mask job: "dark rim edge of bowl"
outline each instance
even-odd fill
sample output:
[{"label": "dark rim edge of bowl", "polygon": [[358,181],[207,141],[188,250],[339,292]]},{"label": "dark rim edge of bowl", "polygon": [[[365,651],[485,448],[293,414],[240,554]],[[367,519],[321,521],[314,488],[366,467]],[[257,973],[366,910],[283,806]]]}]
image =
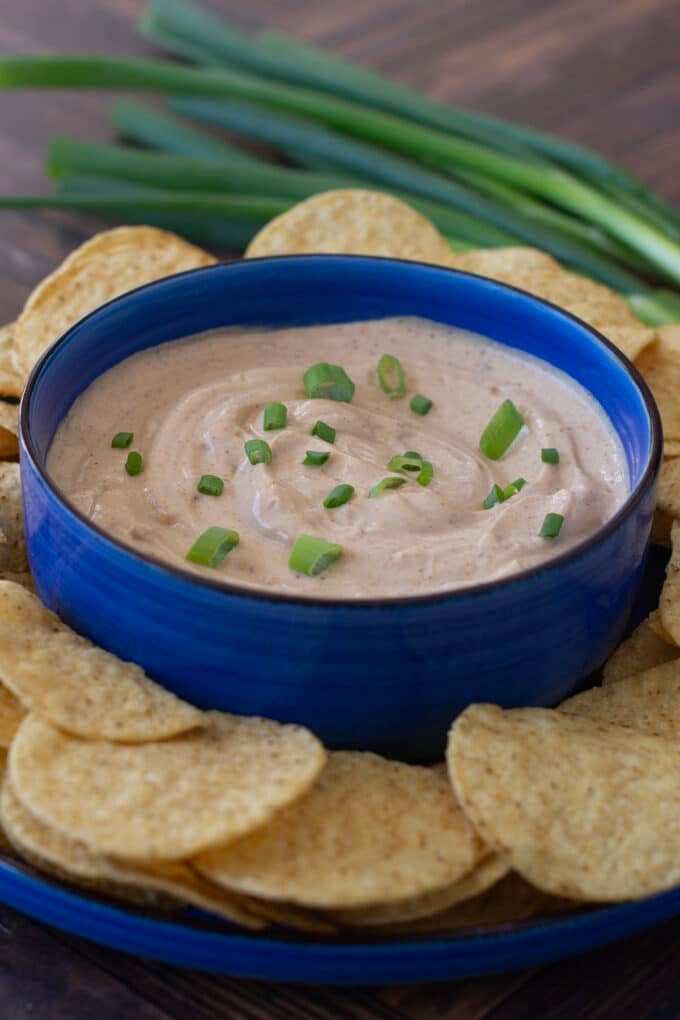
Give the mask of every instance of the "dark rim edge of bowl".
[{"label": "dark rim edge of bowl", "polygon": [[[147,283],[105,302],[73,324],[44,351],[32,369],[21,399],[19,419],[19,435],[34,468],[50,493],[70,515],[116,549],[144,566],[168,575],[173,579],[226,595],[257,600],[319,607],[368,608],[386,608],[481,596],[487,592],[527,580],[576,561],[601,542],[605,541],[634,510],[642,498],[652,477],[656,474],[662,458],[662,425],[659,410],[649,387],[635,366],[616,346],[594,327],[557,305],[520,288],[479,274],[427,262],[378,256],[325,253],[244,258],[191,269]],[[145,556],[96,525],[77,509],[57,488],[37,454],[28,424],[29,407],[35,386],[45,364],[58,348],[68,342],[72,333],[105,308],[167,281],[215,271],[233,264],[288,261],[306,259],[331,259],[364,260],[381,263],[392,262],[408,266],[416,266],[480,280],[491,287],[518,294],[574,322],[611,353],[640,392],[650,421],[651,442],[647,463],[639,481],[618,510],[598,529],[575,546],[543,563],[503,578],[461,588],[409,596],[389,597],[326,598],[313,595],[284,593],[253,589],[226,581],[205,578],[151,556]]]}]

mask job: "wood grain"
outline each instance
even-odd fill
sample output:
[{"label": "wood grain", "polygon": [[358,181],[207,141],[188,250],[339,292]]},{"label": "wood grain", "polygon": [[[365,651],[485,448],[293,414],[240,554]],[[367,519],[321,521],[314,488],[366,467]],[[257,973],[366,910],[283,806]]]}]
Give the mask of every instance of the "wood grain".
[{"label": "wood grain", "polygon": [[[525,122],[600,149],[680,206],[680,76],[676,67],[680,41],[680,13],[677,0],[620,0],[610,4],[587,0],[395,0],[249,0],[212,0],[211,5],[245,28],[276,27],[314,41],[445,100]],[[510,1020],[529,1017],[548,1020],[680,1018],[680,983],[677,978],[680,920],[597,952],[532,971],[438,985],[373,989],[306,988],[235,980],[177,969],[122,954],[46,928],[0,905],[0,1020],[118,1020],[293,1020]],[[60,50],[150,54],[155,51],[137,37],[133,24],[143,5],[137,0],[0,0],[0,53]],[[0,191],[30,191],[47,188],[42,165],[44,146],[55,134],[104,139],[113,137],[108,124],[109,96],[83,93],[13,93],[0,95]],[[106,222],[89,216],[3,212],[0,233],[0,322],[14,318],[30,288],[70,250]]]}]

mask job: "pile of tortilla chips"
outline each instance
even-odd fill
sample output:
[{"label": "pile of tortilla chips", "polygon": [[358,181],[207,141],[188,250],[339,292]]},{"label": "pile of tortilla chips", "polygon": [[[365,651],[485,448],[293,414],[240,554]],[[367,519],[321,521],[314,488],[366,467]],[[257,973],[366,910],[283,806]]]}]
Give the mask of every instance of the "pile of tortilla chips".
[{"label": "pile of tortilla chips", "polygon": [[[342,252],[418,259],[494,277],[559,304],[599,329],[637,365],[659,402],[666,438],[654,538],[673,549],[659,606],[604,665],[602,685],[568,699],[555,710],[471,705],[451,726],[446,765],[413,766],[361,752],[328,751],[303,727],[197,710],[163,689],[134,664],[123,662],[71,631],[32,594],[21,517],[15,406],[0,403],[0,459],[0,507],[0,775],[0,849],[57,878],[138,905],[168,910],[189,904],[248,929],[275,923],[331,936],[344,929],[403,934],[494,926],[595,903],[626,901],[680,885],[680,325],[648,330],[636,320],[624,300],[606,288],[566,271],[543,252],[518,248],[453,253],[429,221],[388,194],[352,190],[318,195],[268,224],[249,247],[249,257],[298,252]],[[15,324],[0,331],[0,395],[18,397],[34,362],[58,334],[97,305],[144,282],[215,261],[208,254],[161,230],[123,227],[94,237],[35,289]]]}]

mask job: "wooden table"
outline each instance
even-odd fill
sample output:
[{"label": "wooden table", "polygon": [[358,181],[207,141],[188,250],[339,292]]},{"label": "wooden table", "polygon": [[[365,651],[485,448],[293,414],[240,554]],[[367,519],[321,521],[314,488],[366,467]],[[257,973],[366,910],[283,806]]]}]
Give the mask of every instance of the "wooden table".
[{"label": "wooden table", "polygon": [[[442,98],[558,132],[592,146],[625,165],[670,200],[680,204],[680,75],[678,71],[680,16],[677,0],[619,0],[611,4],[588,0],[502,0],[300,0],[296,2],[213,0],[213,5],[247,28],[267,24],[313,40]],[[324,987],[308,989],[235,980],[175,969],[105,949],[37,924],[0,904],[0,1019],[129,1020],[251,1020],[304,1017],[313,1020],[504,1020],[508,1018],[680,1018],[680,919],[613,947],[534,971],[441,985],[360,990]],[[9,53],[56,50],[143,53],[151,51],[136,36],[133,23],[143,4],[135,0],[0,0],[0,50]],[[102,94],[1,94],[0,99],[0,192],[44,189],[41,153],[47,140],[56,134],[107,139],[109,97]],[[32,286],[71,249],[104,223],[80,215],[0,213],[0,322],[14,318]]]}]

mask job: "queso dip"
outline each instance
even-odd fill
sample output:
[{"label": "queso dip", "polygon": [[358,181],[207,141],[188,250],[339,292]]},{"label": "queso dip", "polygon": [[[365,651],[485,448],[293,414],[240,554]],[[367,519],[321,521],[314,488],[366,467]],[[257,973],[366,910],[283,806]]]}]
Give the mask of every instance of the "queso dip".
[{"label": "queso dip", "polygon": [[[169,342],[134,355],[103,374],[77,399],[58,431],[48,454],[48,470],[61,491],[86,517],[136,551],[215,580],[270,592],[344,598],[412,596],[455,589],[501,578],[542,563],[572,547],[601,526],[621,505],[629,492],[624,450],[602,409],[582,387],[547,363],[482,337],[419,318],[392,319],[284,329],[229,329]],[[307,396],[302,376],[318,362],[340,367],[355,386],[351,402]],[[480,449],[480,437],[503,404],[524,422],[500,459],[492,459]],[[310,577],[289,565],[292,547],[300,535],[314,536],[339,548],[319,574]],[[215,567],[187,561],[187,554],[204,532],[218,527],[237,533],[237,542]],[[390,355],[387,387],[405,394],[391,397],[380,386],[376,368],[384,354]],[[271,460],[252,463],[244,447],[254,439]],[[323,506],[339,485],[338,505]],[[407,452],[412,460],[392,461]]]}]

